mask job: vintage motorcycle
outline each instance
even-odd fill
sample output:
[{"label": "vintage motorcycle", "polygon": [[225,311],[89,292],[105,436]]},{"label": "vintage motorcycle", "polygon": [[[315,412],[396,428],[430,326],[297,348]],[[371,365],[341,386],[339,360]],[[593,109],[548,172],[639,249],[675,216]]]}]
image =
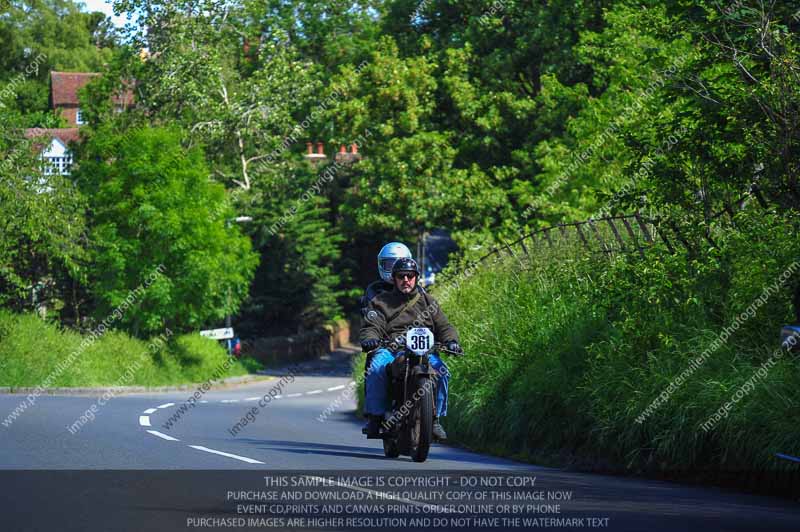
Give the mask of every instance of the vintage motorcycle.
[{"label": "vintage motorcycle", "polygon": [[[430,363],[429,356],[433,353],[462,355],[446,349],[444,345],[435,343],[432,331],[425,327],[409,329],[404,336],[397,339],[395,343],[403,344],[396,353],[394,361],[387,366],[391,407],[385,416],[378,438],[383,440],[384,453],[386,457],[395,458],[401,455],[410,456],[414,462],[424,462],[427,458],[432,441],[433,421],[435,414],[436,379],[437,373]],[[390,346],[392,342],[384,341],[382,347]]]}]

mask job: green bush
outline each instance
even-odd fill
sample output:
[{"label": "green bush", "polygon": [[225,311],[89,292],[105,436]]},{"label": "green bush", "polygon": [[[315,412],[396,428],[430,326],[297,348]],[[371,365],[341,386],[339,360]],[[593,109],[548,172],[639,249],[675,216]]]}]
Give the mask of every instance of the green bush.
[{"label": "green bush", "polygon": [[[216,374],[226,361],[227,353],[217,342],[192,334],[169,338],[165,336],[159,341],[157,337],[147,341],[132,338],[121,332],[109,331],[91,343],[74,331],[62,329],[31,314],[14,314],[0,309],[0,386],[33,387],[49,381],[50,387],[133,385],[155,386],[202,382]],[[224,377],[246,374],[248,370],[237,361],[228,370]],[[78,353],[61,371],[57,370],[59,362],[69,360],[72,353]]]}]

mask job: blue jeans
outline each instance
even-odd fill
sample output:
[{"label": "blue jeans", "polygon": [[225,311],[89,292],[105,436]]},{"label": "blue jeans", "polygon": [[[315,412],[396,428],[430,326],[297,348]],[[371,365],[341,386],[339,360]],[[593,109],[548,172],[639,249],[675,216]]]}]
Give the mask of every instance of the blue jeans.
[{"label": "blue jeans", "polygon": [[[385,348],[379,350],[374,353],[366,378],[366,394],[365,409],[367,414],[376,415],[383,415],[390,407],[390,401],[388,393],[388,378],[386,366],[392,363],[395,357],[392,352]],[[432,368],[438,373],[435,402],[438,417],[446,417],[447,407],[448,382],[450,374],[447,367],[437,354],[430,354],[429,358]]]}]

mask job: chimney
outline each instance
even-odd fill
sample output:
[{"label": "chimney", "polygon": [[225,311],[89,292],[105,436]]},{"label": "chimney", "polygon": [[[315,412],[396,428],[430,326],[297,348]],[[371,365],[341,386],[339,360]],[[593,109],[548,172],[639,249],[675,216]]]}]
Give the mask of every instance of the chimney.
[{"label": "chimney", "polygon": [[316,154],[314,151],[314,147],[315,143],[310,141],[311,142],[306,142],[307,152],[305,156],[311,163],[316,165],[317,163],[324,162],[327,158],[324,152],[324,144],[321,142],[316,142]]}]

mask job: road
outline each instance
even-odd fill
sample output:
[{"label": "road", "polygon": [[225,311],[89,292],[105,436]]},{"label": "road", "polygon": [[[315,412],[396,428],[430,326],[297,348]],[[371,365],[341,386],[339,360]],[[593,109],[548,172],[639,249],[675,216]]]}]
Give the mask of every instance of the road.
[{"label": "road", "polygon": [[[567,472],[522,463],[437,444],[424,464],[413,463],[408,457],[385,459],[379,441],[365,439],[360,432],[362,422],[353,415],[355,403],[348,392],[351,382],[342,351],[329,362],[275,371],[269,380],[203,393],[194,407],[184,407],[192,392],[133,394],[116,397],[96,411],[94,420],[78,427],[74,423],[98,401],[96,396],[43,396],[8,427],[0,427],[0,530],[77,530],[300,529],[350,530],[369,525],[390,529],[412,528],[410,516],[442,517],[437,528],[500,530],[539,527],[579,530],[596,527],[622,531],[659,530],[800,530],[800,506],[790,501],[654,481]],[[307,515],[310,507],[245,507],[265,500],[253,500],[249,494],[290,492],[299,479],[301,492],[334,491],[341,503],[358,494],[386,511],[357,522],[306,521],[304,526],[290,526],[292,517]],[[541,519],[520,525],[508,506],[506,514],[479,504],[503,505],[505,493],[541,494],[544,498],[519,515]],[[25,396],[0,394],[0,411],[5,417]],[[242,509],[283,521],[240,522],[218,520],[242,518]],[[484,487],[525,478],[536,484],[508,490]],[[326,480],[323,488],[305,485],[332,477],[366,479],[361,484]],[[422,483],[437,479],[450,479],[448,489]],[[256,406],[251,422],[234,428]]]}]

